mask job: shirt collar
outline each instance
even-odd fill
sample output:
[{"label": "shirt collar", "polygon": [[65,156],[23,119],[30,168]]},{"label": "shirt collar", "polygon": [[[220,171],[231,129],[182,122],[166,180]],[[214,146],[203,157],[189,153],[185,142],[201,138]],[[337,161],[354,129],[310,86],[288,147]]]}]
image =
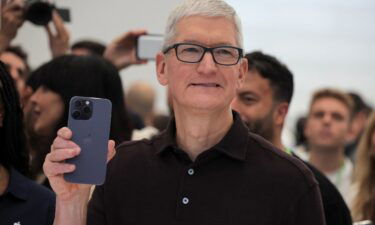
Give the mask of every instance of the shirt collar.
[{"label": "shirt collar", "polygon": [[6,193],[10,193],[11,194],[17,198],[24,200],[27,200],[29,196],[29,189],[27,184],[28,182],[27,178],[25,177],[12,167],[9,172],[9,182],[8,187],[6,191]]},{"label": "shirt collar", "polygon": [[[238,113],[232,110],[233,116],[233,123],[231,127],[227,133],[220,142],[212,147],[230,157],[235,159],[244,161],[246,158],[247,147],[248,141],[248,129],[241,119]],[[155,143],[156,150],[156,154],[160,154],[167,151],[177,147],[176,138],[176,129],[175,120],[176,119],[172,118],[168,125],[166,130],[160,134]]]}]

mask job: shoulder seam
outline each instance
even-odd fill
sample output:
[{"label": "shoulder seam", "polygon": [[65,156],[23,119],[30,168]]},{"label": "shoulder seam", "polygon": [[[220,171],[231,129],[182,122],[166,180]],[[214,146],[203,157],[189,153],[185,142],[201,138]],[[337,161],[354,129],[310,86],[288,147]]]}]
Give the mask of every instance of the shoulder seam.
[{"label": "shoulder seam", "polygon": [[[254,136],[250,133],[249,132],[249,137],[255,142],[261,146],[269,150],[270,150],[270,152],[278,157],[283,159],[286,161],[299,171],[299,172],[303,177],[305,181],[305,183],[309,186],[307,187],[312,187],[318,185],[316,182],[309,182],[306,172],[302,171],[304,170],[298,166],[293,160],[286,157],[281,154],[277,148],[273,146],[269,146],[265,145],[258,140],[256,136]],[[310,172],[312,175],[313,177],[313,174],[310,170]],[[300,160],[296,158],[295,160]],[[303,164],[302,161],[301,164]],[[292,155],[291,157],[293,157]]]}]

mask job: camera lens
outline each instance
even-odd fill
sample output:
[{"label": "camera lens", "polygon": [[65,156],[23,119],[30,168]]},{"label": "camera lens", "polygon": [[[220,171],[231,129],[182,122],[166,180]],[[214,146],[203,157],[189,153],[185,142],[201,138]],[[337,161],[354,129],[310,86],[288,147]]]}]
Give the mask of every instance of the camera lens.
[{"label": "camera lens", "polygon": [[90,107],[86,106],[83,108],[83,112],[86,114],[89,114],[91,112]]},{"label": "camera lens", "polygon": [[28,20],[36,25],[47,25],[52,19],[52,13],[53,7],[50,3],[41,1],[39,0],[28,0],[30,1],[26,1],[25,14],[25,19]]},{"label": "camera lens", "polygon": [[82,105],[82,104],[81,100],[77,100],[75,103],[76,108],[77,107],[81,107]]},{"label": "camera lens", "polygon": [[82,114],[78,111],[74,111],[72,114],[72,116],[74,119],[78,119],[81,115]]}]

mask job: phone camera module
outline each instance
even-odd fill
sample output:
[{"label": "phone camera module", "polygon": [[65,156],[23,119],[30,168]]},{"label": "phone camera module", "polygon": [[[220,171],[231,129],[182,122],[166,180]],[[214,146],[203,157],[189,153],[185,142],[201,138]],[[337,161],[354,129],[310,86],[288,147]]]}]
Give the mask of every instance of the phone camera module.
[{"label": "phone camera module", "polygon": [[81,115],[80,111],[77,110],[72,113],[72,117],[75,119],[79,119]]},{"label": "phone camera module", "polygon": [[78,99],[75,103],[76,108],[77,107],[81,107],[82,106],[82,102],[79,100]]},{"label": "phone camera module", "polygon": [[87,120],[91,118],[92,117],[93,107],[94,106],[92,102],[88,99],[82,98],[77,98],[79,99],[75,99],[75,100],[72,104],[72,111],[71,115],[73,119],[78,120]]},{"label": "phone camera module", "polygon": [[84,107],[83,108],[83,112],[86,114],[90,114],[91,110],[90,111],[90,107],[86,106]]}]

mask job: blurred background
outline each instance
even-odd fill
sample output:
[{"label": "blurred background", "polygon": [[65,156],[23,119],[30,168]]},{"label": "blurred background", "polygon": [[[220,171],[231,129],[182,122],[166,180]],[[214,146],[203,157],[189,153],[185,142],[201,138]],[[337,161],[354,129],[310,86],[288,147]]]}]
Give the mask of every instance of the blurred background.
[{"label": "blurred background", "polygon": [[[359,0],[355,1],[341,0],[317,0],[313,1],[281,0],[276,1],[264,0],[251,1],[239,0],[227,0],[238,12],[242,20],[245,49],[247,51],[259,50],[275,56],[288,65],[295,77],[295,91],[286,127],[289,131],[293,130],[295,119],[306,112],[312,92],[318,88],[325,87],[338,87],[348,91],[358,92],[370,105],[375,106],[375,0]],[[168,13],[180,0],[159,0],[155,1],[143,0],[132,1],[116,0],[105,1],[93,0],[60,0],[55,2],[57,6],[71,9],[71,22],[66,25],[70,31],[72,43],[81,39],[91,39],[108,43],[114,38],[131,29],[144,28],[150,33],[163,34]],[[21,44],[29,54],[30,63],[33,69],[51,58],[46,33],[42,27],[32,25],[27,21],[20,30],[13,44]],[[157,83],[155,72],[155,65],[153,61],[149,61],[147,65],[133,66],[120,72],[125,89],[137,81],[145,81],[150,83],[157,91],[156,111],[163,113],[167,112],[166,96],[165,89]]]}]

